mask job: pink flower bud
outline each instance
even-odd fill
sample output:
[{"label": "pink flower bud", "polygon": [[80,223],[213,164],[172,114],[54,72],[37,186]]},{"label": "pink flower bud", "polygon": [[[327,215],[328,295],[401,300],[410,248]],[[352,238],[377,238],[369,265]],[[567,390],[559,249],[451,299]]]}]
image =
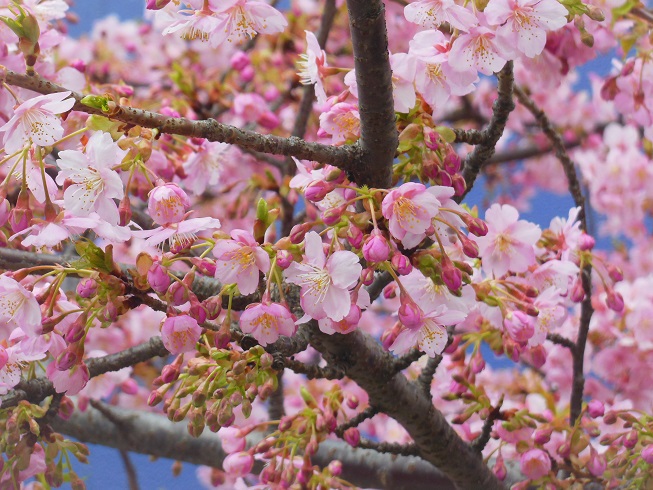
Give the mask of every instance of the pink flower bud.
[{"label": "pink flower bud", "polygon": [[221,312],[222,308],[222,298],[219,296],[212,296],[203,302],[204,309],[209,320],[214,320],[218,317]]},{"label": "pink flower bud", "polygon": [[402,293],[400,296],[401,304],[398,313],[399,319],[404,326],[411,329],[419,327],[424,321],[423,313],[421,309],[409,296]]},{"label": "pink flower bud", "polygon": [[578,303],[584,299],[585,295],[584,289],[582,283],[582,282],[579,278],[574,281],[574,283],[571,288],[570,293],[570,298],[573,302]]},{"label": "pink flower bud", "polygon": [[370,263],[376,263],[385,261],[389,258],[390,248],[387,241],[379,230],[373,230],[369,237],[365,242],[362,250],[364,258]]},{"label": "pink flower bud", "polygon": [[443,281],[447,287],[451,291],[457,291],[461,287],[462,283],[462,273],[453,263],[445,254],[444,254],[441,266],[442,268],[442,272],[441,276]]},{"label": "pink flower bud", "polygon": [[531,364],[532,362],[533,366],[539,369],[545,364],[547,354],[546,350],[542,345],[538,345],[530,350]]},{"label": "pink flower bud", "polygon": [[583,233],[580,238],[579,241],[579,249],[582,251],[588,251],[593,249],[596,243],[595,239],[590,235],[586,234],[588,233]]},{"label": "pink flower bud", "polygon": [[320,180],[316,180],[311,182],[306,186],[305,191],[305,198],[312,202],[318,202],[324,199],[327,194],[333,190],[333,185],[324,181]]},{"label": "pink flower bud", "polygon": [[167,293],[167,297],[174,306],[178,306],[183,304],[189,301],[190,295],[187,287],[183,284],[179,282],[175,281],[169,288]]},{"label": "pink flower bud", "polygon": [[392,283],[388,285],[383,289],[383,297],[386,299],[391,299],[396,297],[397,287],[396,283]]},{"label": "pink flower bud", "polygon": [[351,427],[344,432],[343,435],[344,440],[353,447],[357,447],[360,442],[360,433],[357,428]]},{"label": "pink flower bud", "polygon": [[644,461],[650,465],[653,465],[653,444],[650,444],[645,447],[644,448],[641,453],[641,456]]},{"label": "pink flower bud", "polygon": [[507,313],[504,319],[504,327],[511,338],[517,343],[524,344],[535,334],[533,318],[518,310],[514,310]]},{"label": "pink flower bud", "polygon": [[496,460],[495,464],[493,468],[493,471],[499,480],[503,481],[506,478],[507,474],[507,469],[502,456],[500,455],[499,455]]},{"label": "pink flower bud", "polygon": [[75,349],[71,349],[72,346],[70,346],[62,352],[56,359],[56,368],[60,371],[67,371],[79,361],[79,357]]},{"label": "pink flower bud", "polygon": [[598,454],[598,452],[592,448],[591,449],[590,458],[587,464],[588,469],[593,476],[598,477],[602,476],[605,471],[607,467],[607,463],[605,457],[602,455]]},{"label": "pink flower bud", "polygon": [[329,463],[328,468],[329,472],[334,476],[339,476],[342,472],[342,464],[339,460],[334,460]]},{"label": "pink flower bud", "polygon": [[605,409],[604,405],[601,401],[597,400],[591,400],[588,404],[587,408],[588,410],[588,414],[593,418],[601,417],[605,414]]},{"label": "pink flower bud", "polygon": [[287,250],[278,250],[276,256],[277,260],[276,262],[279,267],[284,270],[288,268],[293,262],[293,257],[291,253]]},{"label": "pink flower bud", "polygon": [[167,291],[170,285],[171,279],[167,273],[167,269],[160,265],[159,263],[154,263],[150,268],[147,274],[148,282],[150,286],[155,292],[163,294]]},{"label": "pink flower bud", "polygon": [[461,239],[462,246],[462,250],[465,255],[470,258],[477,258],[479,255],[479,248],[477,244],[472,240],[466,237],[462,236]]},{"label": "pink flower bud", "polygon": [[297,244],[301,243],[304,239],[307,232],[311,229],[312,225],[308,223],[303,223],[294,226],[291,230],[289,237],[292,244]]},{"label": "pink flower bud", "polygon": [[243,51],[238,51],[231,56],[230,63],[231,68],[238,71],[242,71],[245,68],[251,64],[249,56]]},{"label": "pink flower bud", "polygon": [[618,282],[622,281],[624,277],[623,272],[620,268],[614,265],[608,263],[607,265],[606,263],[606,269],[610,278],[615,282]]},{"label": "pink flower bud", "polygon": [[361,276],[361,282],[362,282],[364,286],[368,286],[372,284],[374,280],[374,269],[370,268],[367,268],[362,271]]},{"label": "pink flower bud", "polygon": [[545,429],[537,429],[533,434],[533,440],[536,444],[541,445],[548,443],[551,439],[552,429],[547,428]]},{"label": "pink flower bud", "polygon": [[89,298],[97,294],[98,284],[94,279],[90,278],[82,278],[78,284],[76,290],[78,295],[83,298]]},{"label": "pink flower bud", "polygon": [[122,392],[128,395],[135,395],[138,393],[139,387],[138,383],[134,380],[130,378],[121,383],[120,388]]},{"label": "pink flower bud", "polygon": [[621,294],[613,290],[608,290],[606,300],[606,305],[612,310],[618,313],[622,312],[624,309],[624,302],[623,298]]},{"label": "pink flower bud", "polygon": [[460,171],[461,165],[461,160],[459,156],[454,152],[452,152],[447,154],[443,161],[443,167],[445,171],[451,175],[453,175]]},{"label": "pink flower bud", "polygon": [[[257,120],[258,124],[267,129],[272,130],[278,127],[280,123],[280,119],[272,112],[266,111]],[[247,67],[250,68],[252,67]]]},{"label": "pink flower bud", "polygon": [[243,477],[250,473],[253,467],[254,460],[253,456],[247,452],[242,451],[240,452],[234,453],[227,455],[223,462],[223,467],[226,473],[230,474],[230,475]]},{"label": "pink flower bud", "polygon": [[75,59],[77,60],[70,61],[69,66],[73,68],[82,73],[86,72],[86,64],[83,60],[79,59]]},{"label": "pink flower bud", "polygon": [[190,205],[190,200],[187,194],[177,184],[171,183],[160,184],[150,191],[148,198],[148,211],[150,216],[156,224],[163,225],[173,223],[177,223],[183,220],[186,212]]},{"label": "pink flower bud", "polygon": [[381,343],[385,350],[389,350],[390,347],[395,341],[402,329],[402,323],[396,322],[393,327],[389,329],[384,331],[381,335]]},{"label": "pink flower bud", "polygon": [[191,306],[189,310],[189,314],[199,322],[197,323],[203,323],[207,317],[207,313],[202,304],[194,297],[194,302],[191,298]]},{"label": "pink flower bud", "polygon": [[225,427],[220,429],[219,434],[223,450],[228,454],[244,451],[246,444],[246,440],[241,430],[233,427]]},{"label": "pink flower bud", "polygon": [[177,362],[173,362],[172,364],[164,366],[161,372],[161,381],[165,384],[171,383],[175,382],[178,378],[180,374],[180,367]]},{"label": "pink flower bud", "polygon": [[146,7],[146,9],[151,10],[159,10],[165,7],[172,0],[147,0]]},{"label": "pink flower bud", "polygon": [[548,455],[543,451],[539,449],[531,449],[521,455],[520,464],[521,472],[528,478],[534,480],[541,478],[546,475],[551,471],[551,461]]},{"label": "pink flower bud", "polygon": [[[460,174],[456,174],[452,176],[452,182],[451,187],[453,187],[456,196],[461,196],[465,193],[466,189],[466,183],[464,177]],[[480,234],[476,236],[481,236]]]},{"label": "pink flower bud", "polygon": [[346,209],[346,205],[342,205],[342,206],[334,208],[328,209],[322,213],[322,220],[326,226],[331,226],[335,225],[341,221],[342,216]]},{"label": "pink flower bud", "polygon": [[638,433],[635,429],[631,429],[622,439],[622,444],[628,449],[632,449],[636,446],[638,439]]},{"label": "pink flower bud", "polygon": [[240,77],[242,82],[247,83],[254,79],[255,73],[255,71],[251,65],[249,65],[240,70]]},{"label": "pink flower bud", "polygon": [[30,208],[24,209],[16,207],[11,210],[9,217],[9,223],[13,233],[18,233],[27,229],[30,224],[32,217],[32,213]]},{"label": "pink flower bud", "polygon": [[363,243],[364,234],[360,229],[352,224],[351,223],[347,230],[346,235],[348,241],[353,248],[360,249]]},{"label": "pink flower bud", "polygon": [[470,367],[471,371],[475,374],[478,374],[485,368],[486,364],[482,356],[480,355],[474,355],[470,360]]}]

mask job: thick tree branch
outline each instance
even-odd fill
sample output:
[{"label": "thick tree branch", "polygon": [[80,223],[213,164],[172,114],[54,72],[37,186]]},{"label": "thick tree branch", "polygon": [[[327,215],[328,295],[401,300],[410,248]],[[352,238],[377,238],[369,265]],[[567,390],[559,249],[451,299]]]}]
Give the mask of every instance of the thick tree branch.
[{"label": "thick tree branch", "polygon": [[284,363],[286,367],[297,373],[305,375],[309,379],[341,379],[345,376],[343,372],[330,366],[321,367],[313,364],[305,364],[293,359],[286,359]]},{"label": "thick tree branch", "polygon": [[[105,406],[112,414],[114,419],[119,418],[131,432],[129,439],[115,429],[115,425],[96,409],[90,407],[84,412],[75,412],[69,420],[55,419],[53,429],[82,441],[150,455],[221,468],[225,455],[217,435],[206,431],[197,439],[189,435],[184,424],[173,424],[164,416],[152,413]],[[448,490],[453,488],[444,474],[419,458],[382,454],[369,450],[352,448],[342,441],[327,440],[321,443],[317,454],[313,458],[313,463],[323,467],[336,458],[343,463],[343,478],[362,487],[384,488],[396,490],[429,490],[433,488]]]},{"label": "thick tree branch", "polygon": [[363,154],[356,168],[350,169],[350,173],[357,184],[386,189],[391,183],[393,162],[398,144],[398,134],[395,121],[394,102],[392,84],[392,73],[390,68],[384,4],[381,0],[347,0],[354,57],[356,78],[359,95],[359,110],[361,121],[361,136],[359,144]]},{"label": "thick tree branch", "polygon": [[[591,300],[592,287],[591,280],[592,268],[591,264],[585,264],[581,270],[581,280],[585,296],[581,304],[581,313],[577,341],[572,351],[573,359],[573,373],[572,390],[570,404],[570,423],[573,427],[581,412],[584,390],[584,356],[591,319],[594,311]],[[569,192],[580,210],[578,217],[583,231],[587,231],[587,204],[582,191],[575,165],[566,151],[564,141],[547,116],[520,87],[515,87],[514,91],[520,103],[529,110],[553,146],[557,157],[560,161],[567,177]]]},{"label": "thick tree branch", "polygon": [[458,488],[471,489],[499,489],[504,487],[478,455],[467,443],[460,438],[441,413],[433,405],[431,401],[416,384],[410,382],[394,369],[395,361],[373,338],[358,330],[346,335],[325,335],[315,326],[311,324],[311,343],[325,358],[331,364],[342,368],[349,377],[368,393],[370,404],[397,420],[407,431],[415,442],[420,456],[445,472]]},{"label": "thick tree branch", "polygon": [[[354,171],[357,167],[356,163],[359,159],[360,153],[357,146],[342,146],[338,147],[305,141],[297,137],[286,138],[273,135],[265,135],[220,123],[213,119],[195,121],[185,118],[170,117],[158,113],[120,105],[109,115],[80,103],[83,94],[72,92],[72,96],[78,101],[72,109],[92,114],[99,114],[132,125],[156,129],[163,133],[200,138],[232,144],[255,151],[266,153],[290,156],[330,164],[347,171]],[[4,79],[6,83],[44,94],[67,91],[66,89],[37,75],[31,76],[14,72],[10,70],[4,70]]]},{"label": "thick tree branch", "polygon": [[359,425],[364,421],[371,418],[379,412],[373,406],[368,406],[367,408],[360,412],[349,420],[341,424],[336,427],[335,432],[338,437],[342,437],[345,431],[350,428],[355,427]]},{"label": "thick tree branch", "polygon": [[483,165],[494,155],[497,142],[503,134],[510,113],[514,109],[515,105],[512,96],[514,84],[513,65],[512,61],[508,61],[501,71],[497,74],[498,84],[498,96],[493,105],[493,111],[491,119],[486,128],[482,130],[483,136],[479,141],[476,137],[473,141],[478,141],[475,148],[465,159],[463,167],[463,174],[466,184],[466,190],[460,200],[470,191]]}]

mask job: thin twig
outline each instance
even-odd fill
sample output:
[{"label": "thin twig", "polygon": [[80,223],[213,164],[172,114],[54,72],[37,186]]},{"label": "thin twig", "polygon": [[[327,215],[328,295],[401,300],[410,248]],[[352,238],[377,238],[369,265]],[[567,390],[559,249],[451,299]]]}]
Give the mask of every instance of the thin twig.
[{"label": "thin twig", "polygon": [[429,397],[431,397],[431,386],[433,379],[433,377],[437,369],[443,358],[443,355],[437,355],[434,357],[428,359],[426,365],[420,374],[417,380],[418,385],[422,388],[425,394]]},{"label": "thin twig", "polygon": [[334,432],[337,436],[342,438],[345,431],[350,428],[355,427],[359,425],[364,421],[371,418],[377,414],[378,410],[371,405],[364,410],[360,412],[356,415],[347,421],[337,426]]},{"label": "thin twig", "polygon": [[129,485],[130,490],[139,490],[138,478],[136,469],[127,451],[120,449],[119,453],[123,462],[128,479]]},{"label": "thin twig", "polygon": [[[592,266],[586,263],[581,270],[581,280],[585,296],[581,304],[581,313],[577,341],[572,351],[573,359],[573,376],[570,406],[570,424],[574,425],[581,413],[585,382],[584,375],[584,356],[591,319],[594,311],[591,300],[592,287],[591,282]],[[556,156],[560,161],[568,180],[568,189],[575,203],[580,209],[578,217],[582,230],[587,231],[587,205],[574,163],[568,155],[562,138],[546,115],[520,87],[515,87],[514,91],[520,103],[530,111],[546,136],[551,142],[555,149]]]},{"label": "thin twig", "polygon": [[418,349],[412,349],[411,351],[395,360],[395,368],[397,372],[399,372],[408,368],[412,364],[421,358],[425,354]]},{"label": "thin twig", "polygon": [[550,333],[545,337],[551,342],[565,347],[569,349],[573,354],[576,348],[576,344],[571,340],[559,334],[554,333]]},{"label": "thin twig", "polygon": [[502,406],[504,398],[502,395],[498,403],[490,412],[484,423],[481,433],[471,444],[473,449],[479,453],[481,453],[489,441],[494,421],[498,419],[501,414],[500,410]]},{"label": "thin twig", "polygon": [[491,119],[487,126],[482,132],[484,136],[482,142],[479,142],[472,152],[465,158],[462,175],[465,179],[466,185],[466,189],[465,193],[456,199],[461,202],[464,197],[471,189],[483,165],[494,155],[497,142],[503,135],[508,118],[515,106],[512,95],[513,93],[514,82],[513,65],[512,61],[508,61],[501,71],[497,74],[498,84],[498,95],[493,105],[493,111]]}]

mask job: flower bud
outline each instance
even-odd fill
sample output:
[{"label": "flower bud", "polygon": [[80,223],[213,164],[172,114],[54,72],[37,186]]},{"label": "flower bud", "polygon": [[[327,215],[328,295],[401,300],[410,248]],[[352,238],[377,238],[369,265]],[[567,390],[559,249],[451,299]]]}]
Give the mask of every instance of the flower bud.
[{"label": "flower bud", "polygon": [[606,304],[609,308],[618,313],[622,312],[624,309],[624,302],[623,298],[621,294],[611,289],[608,291],[606,299]]},{"label": "flower bud", "polygon": [[650,444],[645,447],[644,448],[641,453],[641,456],[644,461],[650,465],[653,465],[653,444]]},{"label": "flower bud", "polygon": [[398,274],[402,275],[406,275],[413,271],[413,267],[409,259],[404,255],[397,251],[392,257],[391,262],[393,267],[397,272]]},{"label": "flower bud", "polygon": [[360,229],[352,224],[347,228],[346,237],[348,241],[353,248],[360,249],[363,243],[364,234]]},{"label": "flower bud", "polygon": [[362,271],[361,276],[361,282],[362,282],[364,286],[368,286],[372,284],[374,280],[374,269],[370,268],[367,268]]},{"label": "flower bud", "polygon": [[156,224],[163,225],[173,223],[177,223],[183,220],[186,212],[190,205],[190,199],[183,189],[176,184],[159,182],[157,186],[148,193],[148,211],[150,216]]},{"label": "flower bud", "polygon": [[399,319],[404,326],[411,329],[419,327],[424,321],[422,309],[407,295],[401,293],[400,297],[401,305],[398,311]]},{"label": "flower bud", "polygon": [[605,412],[605,408],[603,403],[598,400],[591,400],[587,406],[588,413],[590,417],[595,418],[603,416]]},{"label": "flower bud", "polygon": [[97,294],[98,284],[94,279],[90,278],[82,278],[78,284],[76,290],[78,295],[83,298],[89,298]]},{"label": "flower bud", "polygon": [[306,186],[305,191],[305,198],[312,202],[318,202],[324,199],[327,194],[333,190],[333,186],[325,181],[320,180],[316,180],[311,182]]},{"label": "flower bud", "polygon": [[380,231],[375,229],[372,232],[364,244],[362,250],[365,260],[371,263],[385,262],[388,258],[390,253],[390,248],[386,239],[385,239]]},{"label": "flower bud", "polygon": [[357,428],[351,427],[344,432],[343,435],[344,440],[353,447],[357,447],[360,442],[360,433]]},{"label": "flower bud", "polygon": [[283,270],[287,269],[291,265],[293,261],[293,257],[291,253],[287,250],[278,250],[276,256],[276,264]]},{"label": "flower bud", "polygon": [[147,276],[148,282],[153,290],[158,293],[163,294],[167,291],[170,285],[171,279],[168,274],[166,269],[160,263],[155,263],[148,271]]},{"label": "flower bud", "polygon": [[242,51],[238,51],[231,56],[230,62],[231,68],[237,71],[241,71],[251,64],[249,57],[246,53]]},{"label": "flower bud", "polygon": [[590,235],[586,233],[583,233],[579,239],[579,249],[582,251],[588,251],[593,249],[596,243],[595,239]]},{"label": "flower bud", "polygon": [[514,310],[507,313],[504,319],[504,327],[511,338],[517,343],[524,344],[535,334],[533,318],[518,310]]},{"label": "flower bud", "polygon": [[171,0],[147,0],[146,3],[146,9],[151,10],[159,10],[163,8],[168,4],[169,4]]}]

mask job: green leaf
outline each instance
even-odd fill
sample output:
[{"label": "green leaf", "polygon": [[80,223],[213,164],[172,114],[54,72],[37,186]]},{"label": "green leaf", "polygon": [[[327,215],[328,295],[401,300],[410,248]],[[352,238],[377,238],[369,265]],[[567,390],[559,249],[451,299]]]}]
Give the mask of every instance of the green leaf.
[{"label": "green leaf", "polygon": [[81,103],[89,107],[97,109],[103,112],[109,112],[110,109],[108,104],[109,100],[107,97],[105,97],[94,95],[86,95],[81,101]]},{"label": "green leaf", "polygon": [[73,267],[92,269],[109,273],[112,271],[112,267],[107,267],[105,252],[99,247],[92,242],[87,240],[83,240],[75,243],[75,248],[80,257],[80,259],[72,263]]}]

